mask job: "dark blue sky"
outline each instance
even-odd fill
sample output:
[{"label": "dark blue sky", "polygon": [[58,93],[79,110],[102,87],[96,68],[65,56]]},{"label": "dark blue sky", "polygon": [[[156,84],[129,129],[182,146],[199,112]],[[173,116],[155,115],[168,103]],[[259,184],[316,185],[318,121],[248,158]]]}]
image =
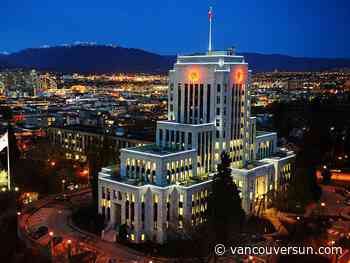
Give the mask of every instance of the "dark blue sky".
[{"label": "dark blue sky", "polygon": [[165,54],[173,54],[207,50],[208,29],[207,14],[209,4],[213,6],[214,20],[213,45],[215,49],[221,49],[234,45],[240,51],[286,54],[296,56],[321,57],[350,57],[350,0],[203,0],[138,0],[134,1],[116,0],[16,0],[0,0],[0,51],[6,51],[13,52],[24,48],[84,41],[102,43],[111,43],[127,47],[134,47]]}]

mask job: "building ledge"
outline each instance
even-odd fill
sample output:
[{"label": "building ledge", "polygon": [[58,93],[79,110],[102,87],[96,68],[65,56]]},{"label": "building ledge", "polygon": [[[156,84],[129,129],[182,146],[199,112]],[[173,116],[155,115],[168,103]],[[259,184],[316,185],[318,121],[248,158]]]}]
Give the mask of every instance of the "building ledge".
[{"label": "building ledge", "polygon": [[133,179],[125,177],[120,177],[117,172],[116,174],[117,169],[116,166],[110,166],[112,167],[107,167],[103,168],[99,174],[99,180],[104,181],[111,183],[121,184],[126,186],[135,188],[148,187],[167,188],[176,186],[185,188],[189,188],[198,185],[208,183],[212,180],[211,179],[205,178],[204,179],[198,178],[191,178],[185,181],[170,184],[162,185],[158,185],[155,183],[148,182],[137,179]]},{"label": "building ledge", "polygon": [[185,150],[181,150],[176,148],[156,145],[157,144],[147,144],[149,145],[145,145],[136,147],[122,149],[123,152],[135,154],[140,154],[159,158],[170,157],[186,153],[195,153],[196,151],[195,149]]}]

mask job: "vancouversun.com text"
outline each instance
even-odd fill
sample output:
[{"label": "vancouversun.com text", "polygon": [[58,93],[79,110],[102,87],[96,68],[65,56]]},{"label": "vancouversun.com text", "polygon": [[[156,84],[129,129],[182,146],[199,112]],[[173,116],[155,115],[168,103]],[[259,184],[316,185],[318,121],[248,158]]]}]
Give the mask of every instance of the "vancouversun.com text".
[{"label": "vancouversun.com text", "polygon": [[310,246],[228,246],[230,247],[221,244],[217,244],[214,248],[214,251],[217,256],[230,256],[228,255],[237,256],[260,256],[283,255],[341,255],[343,252],[342,247],[338,247],[334,246],[328,247],[329,246],[320,247],[316,249]]}]

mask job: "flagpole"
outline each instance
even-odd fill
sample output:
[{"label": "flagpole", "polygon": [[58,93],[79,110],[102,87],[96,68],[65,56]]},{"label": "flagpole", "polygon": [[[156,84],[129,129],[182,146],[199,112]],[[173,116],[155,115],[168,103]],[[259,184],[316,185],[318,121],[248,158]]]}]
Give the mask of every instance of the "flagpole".
[{"label": "flagpole", "polygon": [[210,54],[212,50],[212,45],[211,41],[212,42],[211,38],[212,32],[212,7],[210,7],[209,12],[209,46],[208,50]]},{"label": "flagpole", "polygon": [[7,158],[8,174],[8,190],[12,189],[11,188],[10,170],[10,148],[9,135],[7,131]]}]

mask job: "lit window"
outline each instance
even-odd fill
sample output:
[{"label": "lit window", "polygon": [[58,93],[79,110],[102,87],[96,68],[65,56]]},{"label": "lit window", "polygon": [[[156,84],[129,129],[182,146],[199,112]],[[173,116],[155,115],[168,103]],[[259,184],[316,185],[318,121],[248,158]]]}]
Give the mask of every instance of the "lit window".
[{"label": "lit window", "polygon": [[183,223],[181,219],[179,222],[179,229],[182,229],[183,227]]},{"label": "lit window", "polygon": [[179,215],[181,215],[182,217],[183,213],[183,208],[179,208]]},{"label": "lit window", "polygon": [[180,200],[178,201],[183,202],[184,200],[184,195],[182,194],[180,194]]},{"label": "lit window", "polygon": [[145,239],[145,234],[141,234],[141,241],[144,241]]},{"label": "lit window", "polygon": [[154,193],[153,198],[154,203],[158,203],[158,196],[159,195],[155,194]]}]

